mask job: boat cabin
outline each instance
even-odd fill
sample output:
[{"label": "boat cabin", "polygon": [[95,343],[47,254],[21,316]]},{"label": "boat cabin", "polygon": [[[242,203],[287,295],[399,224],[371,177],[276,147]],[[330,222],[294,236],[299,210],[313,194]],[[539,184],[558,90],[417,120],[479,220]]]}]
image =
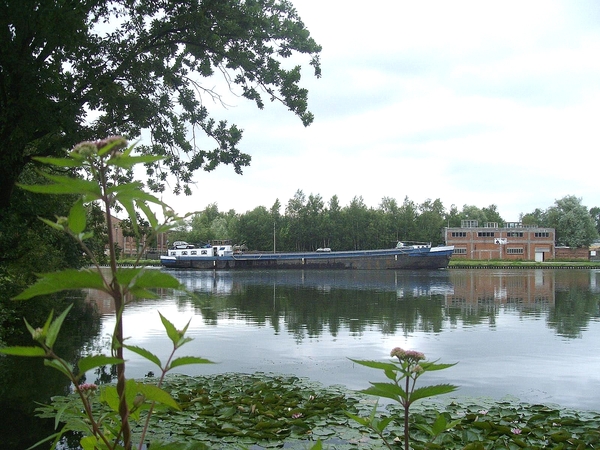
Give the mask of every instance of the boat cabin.
[{"label": "boat cabin", "polygon": [[191,256],[196,257],[233,256],[233,245],[231,240],[214,240],[210,243],[200,247],[181,241],[177,241],[173,247],[168,250],[168,256],[177,257],[183,256],[187,257]]}]

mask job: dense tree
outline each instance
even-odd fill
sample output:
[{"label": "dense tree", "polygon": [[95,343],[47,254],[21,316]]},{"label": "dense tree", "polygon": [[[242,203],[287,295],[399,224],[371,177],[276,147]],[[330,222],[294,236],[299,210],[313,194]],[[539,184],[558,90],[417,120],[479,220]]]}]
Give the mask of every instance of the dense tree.
[{"label": "dense tree", "polygon": [[433,200],[428,199],[419,205],[419,214],[416,220],[416,227],[418,231],[417,240],[424,242],[431,242],[434,246],[443,242],[442,233],[442,229],[445,224],[445,209],[440,199]]},{"label": "dense tree", "polygon": [[418,213],[417,205],[407,197],[405,197],[403,203],[400,207],[399,214],[399,220],[400,240],[417,240],[416,231],[416,220]]},{"label": "dense tree", "polygon": [[[251,249],[267,251],[273,250],[273,234],[275,225],[276,251],[312,251],[319,247],[329,247],[336,250],[345,250],[375,248],[388,248],[395,245],[395,240],[429,242],[435,245],[444,243],[442,231],[445,226],[459,227],[462,220],[478,220],[482,226],[485,222],[494,222],[501,226],[505,223],[494,204],[482,208],[472,205],[465,205],[461,211],[453,204],[448,213],[440,199],[428,199],[418,206],[406,196],[401,206],[394,198],[384,197],[377,209],[367,207],[362,197],[356,195],[347,206],[342,207],[336,194],[331,198],[326,207],[321,195],[311,194],[307,197],[302,190],[298,190],[286,205],[284,214],[280,215],[281,205],[278,199],[268,211],[264,206],[238,215],[232,210],[226,215],[219,212],[216,204],[210,205],[201,217],[194,216],[188,223],[187,229],[177,234],[178,239],[196,242],[192,239],[185,239],[193,230],[202,229],[205,237],[215,235],[209,231],[218,228],[223,229],[226,222],[227,236],[237,243],[246,243]],[[556,206],[543,211],[537,208],[533,213],[520,216],[525,224],[556,228],[559,239],[566,239],[571,234],[579,239],[582,229],[590,230],[589,224],[585,227],[585,222],[595,223],[593,218],[574,196],[557,201]],[[570,245],[577,241],[569,238]],[[596,234],[589,232],[588,239]],[[200,228],[197,223],[204,223]]]},{"label": "dense tree", "polygon": [[547,220],[546,211],[539,209],[541,208],[536,208],[533,212],[525,214],[520,214],[520,220],[524,225],[546,227],[547,225]]},{"label": "dense tree", "polygon": [[600,235],[600,207],[592,207],[589,212],[595,224],[596,229],[598,234]]},{"label": "dense tree", "polygon": [[343,234],[344,234],[342,226],[342,210],[337,195],[333,195],[328,202],[328,208],[326,212],[326,218],[324,222],[325,232],[329,237],[329,241],[327,246],[333,249],[342,249]]},{"label": "dense tree", "polygon": [[[199,169],[211,170],[221,163],[230,164],[240,173],[251,159],[237,147],[243,133],[239,127],[212,119],[206,106],[208,99],[219,101],[222,93],[213,90],[215,73],[223,76],[224,85],[263,108],[264,97],[281,102],[307,125],[314,119],[307,106],[307,91],[300,87],[301,67],[284,63],[293,55],[306,55],[316,76],[320,76],[319,47],[310,36],[291,3],[285,0],[191,0],[183,2],[172,0],[96,0],[32,1],[6,0],[0,4],[0,27],[3,33],[0,42],[0,210],[8,206],[18,176],[34,155],[56,155],[82,140],[121,134],[133,140],[144,130],[149,130],[152,144],[140,147],[140,151],[166,156],[165,163],[176,176],[175,191],[186,190],[193,172]],[[167,174],[155,167],[148,170],[157,178],[152,188],[160,190]],[[212,147],[198,137],[203,134],[215,141]]]},{"label": "dense tree", "polygon": [[487,207],[482,208],[482,211],[485,216],[486,222],[497,223],[500,227],[504,226],[505,221],[500,215],[497,209],[497,205],[492,204]]},{"label": "dense tree", "polygon": [[[350,243],[350,249],[356,250],[369,248],[367,242],[368,236],[364,231],[369,227],[369,210],[364,201],[363,196],[355,196],[347,207],[343,209],[345,218],[344,222],[346,226],[346,235]],[[345,247],[349,247],[347,243]]]},{"label": "dense tree", "polygon": [[239,244],[245,243],[249,249],[265,251],[271,249],[273,245],[273,225],[272,216],[265,206],[260,206],[240,216],[239,221],[239,226],[237,238]]},{"label": "dense tree", "polygon": [[547,210],[547,220],[548,226],[555,228],[557,243],[571,247],[588,247],[598,235],[593,219],[586,207],[581,204],[581,199],[574,196],[567,196],[555,201],[555,205]]}]

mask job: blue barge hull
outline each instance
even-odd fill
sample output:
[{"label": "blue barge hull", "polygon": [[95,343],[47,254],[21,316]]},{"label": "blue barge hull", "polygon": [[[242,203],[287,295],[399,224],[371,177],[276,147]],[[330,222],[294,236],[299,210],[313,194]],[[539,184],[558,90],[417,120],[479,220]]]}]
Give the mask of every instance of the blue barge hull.
[{"label": "blue barge hull", "polygon": [[268,268],[279,269],[345,269],[368,270],[397,270],[438,269],[447,267],[453,252],[453,246],[436,247],[420,246],[389,249],[354,251],[277,253],[247,253],[218,256],[195,256],[189,255],[161,256],[161,263],[164,267],[182,269],[264,269]]}]

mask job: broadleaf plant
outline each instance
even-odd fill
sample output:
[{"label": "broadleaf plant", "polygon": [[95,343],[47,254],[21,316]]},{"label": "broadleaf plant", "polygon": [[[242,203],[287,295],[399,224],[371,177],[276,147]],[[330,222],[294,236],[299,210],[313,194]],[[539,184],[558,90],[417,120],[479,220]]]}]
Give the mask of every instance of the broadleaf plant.
[{"label": "broadleaf plant", "polygon": [[[417,379],[426,372],[446,369],[456,364],[441,364],[436,361],[426,361],[423,353],[411,350],[404,350],[396,346],[391,352],[390,356],[396,357],[398,361],[385,362],[350,359],[356,363],[371,368],[382,370],[390,382],[370,382],[370,387],[359,392],[390,399],[395,401],[403,407],[404,415],[404,449],[409,450],[410,431],[409,426],[409,408],[415,401],[434,396],[450,393],[456,390],[456,386],[448,384],[433,385],[416,388]],[[347,415],[362,425],[371,429],[380,436],[387,448],[393,448],[384,435],[384,430],[390,422],[389,420],[379,420],[376,416],[377,404],[373,409],[369,419],[350,414]],[[435,440],[440,433],[455,426],[457,422],[446,422],[438,417],[433,426],[425,430]]]},{"label": "broadleaf plant", "polygon": [[[154,269],[147,269],[135,264],[133,269],[118,267],[112,214],[118,209],[126,211],[134,231],[139,232],[138,219],[139,210],[144,215],[154,235],[170,230],[183,219],[174,214],[163,202],[143,190],[143,184],[138,181],[129,182],[130,172],[135,165],[158,161],[158,156],[133,156],[133,146],[129,146],[124,138],[112,137],[101,141],[80,143],[64,158],[36,157],[36,161],[69,170],[69,175],[52,175],[40,171],[49,183],[42,185],[19,185],[23,189],[38,193],[77,195],[67,217],[56,217],[54,221],[44,218],[39,218],[46,224],[69,235],[78,242],[92,263],[90,267],[79,270],[70,269],[57,272],[40,274],[38,281],[13,299],[23,300],[67,290],[94,289],[108,294],[113,299],[116,321],[112,338],[111,355],[89,355],[79,360],[76,367],[56,354],[53,348],[70,307],[55,318],[51,312],[42,328],[37,328],[25,321],[26,326],[37,346],[1,347],[0,352],[9,355],[44,358],[44,364],[63,373],[73,384],[83,406],[76,409],[76,420],[71,414],[61,430],[39,443],[53,440],[54,449],[64,432],[75,431],[84,434],[79,444],[85,449],[129,450],[133,447],[130,420],[143,420],[141,438],[135,444],[141,449],[144,444],[150,418],[157,402],[174,410],[179,408],[174,399],[160,387],[168,371],[181,365],[211,363],[205,359],[193,356],[174,358],[175,351],[192,339],[185,336],[189,323],[180,331],[161,314],[160,317],[167,335],[173,344],[172,352],[164,363],[151,352],[137,347],[125,345],[123,333],[123,312],[129,298],[154,296],[153,289],[185,289],[179,281],[170,275]],[[109,270],[102,270],[98,257],[86,246],[86,240],[94,235],[87,228],[87,209],[92,202],[98,202],[104,212],[108,235]],[[96,416],[90,402],[98,389],[97,385],[80,382],[87,371],[110,364],[117,365],[117,384],[102,388],[99,398],[109,406],[113,413]],[[158,385],[148,385],[126,378],[123,350],[128,349],[157,365],[162,370]],[[160,221],[150,205],[162,208],[164,221]],[[58,411],[54,419],[58,427],[64,411]],[[152,239],[146,239],[143,245],[147,245]]]}]

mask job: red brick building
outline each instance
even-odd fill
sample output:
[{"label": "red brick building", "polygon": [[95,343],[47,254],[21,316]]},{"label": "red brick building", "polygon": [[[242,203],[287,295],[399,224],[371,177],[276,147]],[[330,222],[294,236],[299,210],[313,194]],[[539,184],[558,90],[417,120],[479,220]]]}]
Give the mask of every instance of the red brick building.
[{"label": "red brick building", "polygon": [[[121,251],[121,257],[135,257],[143,247],[144,242],[137,242],[134,237],[124,235],[123,230],[120,225],[121,220],[113,216],[111,218],[114,231],[115,243]],[[142,255],[144,259],[158,259],[158,255],[166,253],[168,247],[167,242],[167,237],[166,233],[160,233],[157,237],[156,244],[146,250],[146,255]]]},{"label": "red brick building", "polygon": [[453,258],[458,258],[477,260],[508,260],[541,261],[555,259],[555,230],[551,228],[546,228],[524,225],[519,222],[508,222],[501,229],[496,222],[486,223],[480,226],[477,221],[466,220],[461,222],[461,228],[444,228],[446,245],[454,245],[454,251]]}]

